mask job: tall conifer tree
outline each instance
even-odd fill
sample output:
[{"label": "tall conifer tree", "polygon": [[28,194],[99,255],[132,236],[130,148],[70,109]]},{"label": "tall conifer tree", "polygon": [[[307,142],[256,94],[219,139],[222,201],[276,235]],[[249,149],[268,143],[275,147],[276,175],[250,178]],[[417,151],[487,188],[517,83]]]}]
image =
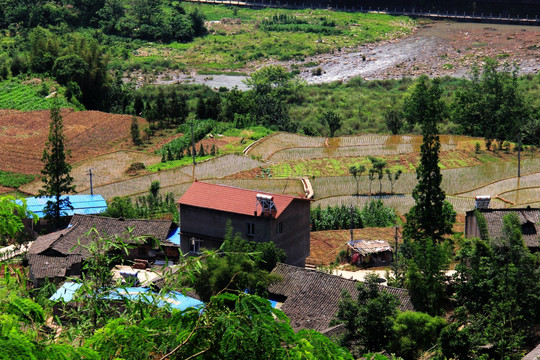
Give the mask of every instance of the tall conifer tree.
[{"label": "tall conifer tree", "polygon": [[75,193],[75,185],[73,185],[73,179],[70,174],[71,166],[67,161],[70,156],[70,151],[65,148],[66,139],[63,130],[63,120],[60,112],[59,101],[55,99],[50,110],[50,122],[48,139],[42,156],[42,160],[44,167],[41,172],[42,176],[41,178],[44,184],[43,188],[39,192],[39,196],[49,196],[55,199],[48,201],[44,212],[53,220],[53,223],[57,228],[60,224],[60,218],[62,214],[62,209],[72,208],[70,201],[66,198],[61,198],[61,194]]}]

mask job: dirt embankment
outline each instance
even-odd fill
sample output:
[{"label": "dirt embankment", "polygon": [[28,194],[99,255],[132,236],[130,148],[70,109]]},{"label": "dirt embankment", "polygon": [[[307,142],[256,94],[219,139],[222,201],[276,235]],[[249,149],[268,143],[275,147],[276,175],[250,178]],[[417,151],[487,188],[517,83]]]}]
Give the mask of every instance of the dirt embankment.
[{"label": "dirt embankment", "polygon": [[[65,109],[61,112],[63,117],[64,131],[67,141],[67,148],[72,152],[70,162],[75,162],[90,158],[116,150],[123,149],[131,147],[130,128],[132,117],[128,115],[121,115],[111,114],[95,111],[88,111],[76,112]],[[48,135],[50,119],[50,113],[47,109],[43,111],[19,112],[0,114],[0,141],[2,145],[0,149],[0,170],[29,174],[38,174],[43,167],[41,159]],[[139,118],[140,125],[146,124],[145,120]]]}]

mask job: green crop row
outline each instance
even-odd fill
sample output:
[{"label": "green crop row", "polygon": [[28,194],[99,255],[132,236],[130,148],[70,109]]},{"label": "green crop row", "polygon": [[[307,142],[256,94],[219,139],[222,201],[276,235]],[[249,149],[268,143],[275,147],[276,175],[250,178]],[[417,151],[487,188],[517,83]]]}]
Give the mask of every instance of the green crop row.
[{"label": "green crop row", "polygon": [[35,179],[35,175],[20,174],[7,171],[0,171],[0,185],[11,188],[18,188],[23,185],[31,182]]}]

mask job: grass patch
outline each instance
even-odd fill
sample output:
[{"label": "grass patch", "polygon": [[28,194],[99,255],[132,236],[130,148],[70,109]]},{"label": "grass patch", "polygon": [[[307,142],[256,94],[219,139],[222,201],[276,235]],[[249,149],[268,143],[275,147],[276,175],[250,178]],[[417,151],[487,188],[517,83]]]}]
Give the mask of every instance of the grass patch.
[{"label": "grass patch", "polygon": [[263,126],[253,126],[243,129],[231,128],[226,130],[223,134],[224,136],[241,137],[248,138],[252,140],[258,140],[275,132]]},{"label": "grass patch", "polygon": [[209,35],[196,39],[191,43],[184,44],[178,43],[165,44],[147,43],[129,54],[128,62],[141,62],[140,57],[145,58],[144,63],[154,62],[156,57],[171,59],[172,64],[178,62],[205,74],[209,71],[228,71],[243,68],[250,62],[262,59],[270,59],[287,60],[291,59],[302,60],[309,56],[331,52],[340,48],[357,46],[362,44],[401,37],[411,32],[416,23],[408,17],[395,17],[383,14],[373,14],[338,12],[327,10],[304,10],[232,8],[222,5],[190,4],[184,3],[187,13],[196,8],[204,14],[207,20],[213,22],[208,25]]},{"label": "grass patch", "polygon": [[11,188],[18,188],[21,186],[34,181],[36,177],[33,175],[22,174],[6,171],[0,171],[0,185]]},{"label": "grass patch", "polygon": [[[176,160],[158,163],[147,167],[147,170],[154,172],[176,168],[191,164],[193,163],[193,158],[187,156],[179,160]],[[196,161],[197,163],[214,157],[208,154],[207,156],[196,156]]]}]

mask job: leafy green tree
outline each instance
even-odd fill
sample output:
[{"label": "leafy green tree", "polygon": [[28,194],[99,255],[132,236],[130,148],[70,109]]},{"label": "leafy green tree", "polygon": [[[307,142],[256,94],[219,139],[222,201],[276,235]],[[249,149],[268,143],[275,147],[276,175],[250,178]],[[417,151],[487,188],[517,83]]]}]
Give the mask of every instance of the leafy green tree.
[{"label": "leafy green tree", "polygon": [[31,30],[28,36],[29,46],[29,61],[31,70],[38,73],[43,73],[49,71],[53,66],[55,60],[58,56],[60,51],[60,43],[58,37],[48,30],[38,26]]},{"label": "leafy green tree", "polygon": [[371,163],[371,168],[370,172],[377,176],[378,179],[380,184],[379,194],[382,194],[382,180],[384,176],[384,168],[385,168],[387,164],[386,160],[370,156],[369,155],[369,159]]},{"label": "leafy green tree", "polygon": [[[224,252],[222,256],[206,259],[206,266],[201,269],[196,278],[194,288],[203,301],[208,301],[212,296],[224,291],[233,292],[242,292],[247,289],[252,293],[263,296],[267,296],[267,289],[270,284],[279,280],[278,276],[269,273],[276,263],[285,259],[283,250],[276,248],[274,244],[262,243],[249,243],[241,238],[240,234],[233,235],[232,228],[228,223],[225,238],[222,248]],[[254,251],[247,254],[243,252],[248,249]]]},{"label": "leafy green tree", "polygon": [[393,135],[399,134],[403,126],[402,113],[399,109],[394,106],[393,107],[389,107],[384,110],[383,114],[386,127],[390,130]]},{"label": "leafy green tree", "polygon": [[70,174],[71,166],[67,160],[70,156],[70,152],[65,146],[66,139],[63,130],[63,122],[57,98],[50,109],[51,119],[48,138],[42,157],[44,167],[41,172],[42,175],[43,187],[39,192],[39,196],[49,196],[55,199],[47,201],[45,212],[53,221],[53,224],[58,227],[61,223],[62,210],[68,208],[72,208],[68,198],[61,198],[62,194],[75,193],[75,186],[73,183],[73,179]]},{"label": "leafy green tree", "polygon": [[440,332],[446,325],[446,321],[440,317],[433,317],[427,314],[420,312],[407,311],[398,314],[393,326],[393,331],[394,335],[390,344],[390,350],[394,353],[399,355],[405,360],[414,360],[419,358],[421,351],[425,351],[435,346],[439,337]]},{"label": "leafy green tree", "polygon": [[133,205],[131,199],[127,196],[123,197],[113,197],[111,201],[107,204],[107,210],[100,215],[116,218],[133,219],[138,217],[137,209]]},{"label": "leafy green tree", "polygon": [[4,246],[13,241],[18,244],[23,243],[27,239],[24,232],[24,225],[23,220],[30,218],[33,222],[37,222],[38,216],[27,209],[27,204],[25,199],[20,200],[21,204],[18,204],[16,198],[12,196],[2,196],[0,199],[0,246]]},{"label": "leafy green tree", "polygon": [[342,119],[340,115],[333,111],[325,111],[318,115],[318,121],[322,124],[328,126],[330,134],[330,137],[334,137],[335,132],[341,128],[342,124]]},{"label": "leafy green tree", "polygon": [[440,244],[428,238],[403,245],[408,251],[409,258],[407,264],[407,271],[405,277],[405,284],[408,290],[413,304],[417,310],[429,313],[431,315],[440,315],[446,303],[447,297],[445,284],[446,280],[445,272],[448,268],[452,251],[451,244],[447,242]]},{"label": "leafy green tree", "polygon": [[284,131],[295,132],[297,128],[298,124],[291,121],[287,102],[287,98],[294,96],[304,84],[301,81],[287,72],[285,68],[278,66],[268,66],[253,73],[250,77],[245,80],[245,84],[252,89],[252,109],[250,112],[258,124]]},{"label": "leafy green tree", "polygon": [[[458,255],[459,264],[457,265],[455,278],[457,307],[455,315],[458,326],[465,326],[469,335],[470,345],[460,349],[446,348],[446,351],[459,352],[461,357],[465,358],[464,351],[468,350],[468,358],[476,356],[480,346],[492,344],[497,359],[514,359],[521,358],[519,351],[525,340],[534,334],[534,324],[540,320],[540,283],[538,277],[540,266],[537,257],[531,254],[523,241],[520,221],[516,213],[510,213],[503,218],[503,235],[499,238],[485,240],[473,239],[464,243]],[[447,335],[454,340],[460,333],[454,332]]]},{"label": "leafy green tree", "polygon": [[393,175],[390,169],[386,169],[385,171],[387,175],[388,179],[391,184],[391,194],[394,194],[394,189],[393,191],[394,185],[394,184],[400,177],[402,173],[402,169],[398,169]]},{"label": "leafy green tree", "polygon": [[394,321],[397,315],[399,302],[396,296],[386,291],[381,290],[377,282],[377,276],[373,274],[368,277],[364,283],[358,282],[358,296],[355,301],[346,291],[343,295],[339,303],[336,319],[333,324],[343,323],[346,330],[345,334],[341,341],[342,345],[347,347],[357,356],[362,353],[370,351],[380,351],[386,349],[392,338]]},{"label": "leafy green tree", "polygon": [[349,167],[349,172],[354,178],[356,182],[356,195],[359,195],[359,180],[362,175],[365,171],[366,170],[365,166],[361,165],[351,165],[353,166]]},{"label": "leafy green tree", "polygon": [[531,111],[531,107],[528,100],[520,89],[518,83],[518,66],[511,68],[507,63],[499,71],[499,64],[493,59],[487,58],[481,72],[477,66],[472,68],[470,80],[464,80],[461,85],[456,91],[452,105],[452,118],[455,123],[460,125],[463,132],[468,135],[484,137],[488,141],[497,140],[501,144],[506,140],[517,141],[520,133],[530,124],[534,122]]}]

